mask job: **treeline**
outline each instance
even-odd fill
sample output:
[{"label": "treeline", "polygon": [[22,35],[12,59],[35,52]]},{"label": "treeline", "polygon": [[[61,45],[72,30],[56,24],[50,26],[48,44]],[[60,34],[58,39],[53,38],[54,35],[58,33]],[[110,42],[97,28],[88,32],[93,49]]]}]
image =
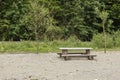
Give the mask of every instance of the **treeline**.
[{"label": "treeline", "polygon": [[105,25],[105,29],[107,33],[108,34],[112,34],[115,32],[120,30],[120,0],[0,0],[0,40],[9,41],[31,40],[39,39],[40,40],[55,40],[59,39],[59,40],[63,39],[65,40],[72,36],[76,36],[79,40],[84,41],[89,41],[94,37],[92,36],[98,33],[102,33],[103,31],[102,24],[102,20],[99,15],[99,13],[106,12],[108,13],[108,17],[106,18]]}]

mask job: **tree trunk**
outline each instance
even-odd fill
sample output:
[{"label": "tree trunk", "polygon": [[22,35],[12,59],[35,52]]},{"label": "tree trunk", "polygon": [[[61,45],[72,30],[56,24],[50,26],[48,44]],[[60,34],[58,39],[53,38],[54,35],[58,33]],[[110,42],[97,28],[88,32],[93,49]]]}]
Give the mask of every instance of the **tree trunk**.
[{"label": "tree trunk", "polygon": [[105,21],[103,19],[103,28],[104,40],[104,53],[106,53],[106,36],[105,25]]},{"label": "tree trunk", "polygon": [[39,47],[38,49],[39,46],[38,35],[37,29],[37,26],[35,26],[35,34],[36,46],[36,53],[38,54]]}]

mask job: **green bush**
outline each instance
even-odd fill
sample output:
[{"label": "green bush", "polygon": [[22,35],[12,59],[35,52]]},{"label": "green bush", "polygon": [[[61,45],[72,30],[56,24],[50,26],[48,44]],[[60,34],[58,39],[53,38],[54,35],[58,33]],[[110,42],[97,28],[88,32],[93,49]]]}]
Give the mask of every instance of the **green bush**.
[{"label": "green bush", "polygon": [[[93,45],[96,49],[100,48],[104,48],[104,37],[102,33],[100,34],[98,34],[94,35],[92,41]],[[109,48],[113,48],[114,45],[113,40],[113,35],[107,34],[106,37],[106,47]]]},{"label": "green bush", "polygon": [[92,41],[93,45],[96,49],[99,48],[104,48],[104,41],[103,34],[95,34],[93,37]]},{"label": "green bush", "polygon": [[115,33],[114,31],[113,39],[114,47],[120,47],[120,31],[116,31]]},{"label": "green bush", "polygon": [[[96,34],[95,36],[94,34],[92,41],[90,42],[85,42],[81,41],[74,36],[72,36],[67,40],[60,40],[46,41],[48,40],[44,41],[38,41],[40,42],[31,41],[19,41],[15,42],[11,41],[7,42],[8,41],[1,41],[0,44],[0,51],[1,53],[6,52],[12,53],[21,52],[19,53],[24,52],[28,52],[26,53],[32,52],[36,53],[37,52],[37,48],[38,46],[38,51],[39,53],[46,52],[44,53],[51,52],[57,52],[61,51],[58,49],[61,47],[91,47],[95,50],[98,49],[96,50],[100,50],[104,48],[104,38],[103,34]],[[118,49],[119,51],[120,45],[120,31],[118,31],[111,35],[109,34],[107,34],[107,48],[110,49]]]},{"label": "green bush", "polygon": [[107,44],[107,46],[105,47],[109,48],[113,48],[114,46],[113,39],[113,35],[107,34],[107,38],[106,36],[107,40],[106,38]]}]

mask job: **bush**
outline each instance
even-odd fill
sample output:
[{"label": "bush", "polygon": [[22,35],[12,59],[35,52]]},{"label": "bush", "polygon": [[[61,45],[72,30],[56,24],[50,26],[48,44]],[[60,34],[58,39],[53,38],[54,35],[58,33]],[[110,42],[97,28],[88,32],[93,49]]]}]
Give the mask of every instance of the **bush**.
[{"label": "bush", "polygon": [[[104,38],[103,34],[99,34],[101,33],[94,35],[92,41],[94,47],[97,48],[104,48]],[[107,48],[112,48],[114,45],[113,40],[113,36],[109,34],[107,34],[106,37],[106,43],[107,47],[106,45]]]},{"label": "bush", "polygon": [[113,41],[114,44],[114,47],[120,47],[120,31],[119,30],[115,32],[114,31],[113,39],[114,43]]},{"label": "bush", "polygon": [[104,45],[103,41],[104,43],[103,34],[95,34],[93,37],[92,42],[94,47],[97,48],[103,48],[104,46]]}]

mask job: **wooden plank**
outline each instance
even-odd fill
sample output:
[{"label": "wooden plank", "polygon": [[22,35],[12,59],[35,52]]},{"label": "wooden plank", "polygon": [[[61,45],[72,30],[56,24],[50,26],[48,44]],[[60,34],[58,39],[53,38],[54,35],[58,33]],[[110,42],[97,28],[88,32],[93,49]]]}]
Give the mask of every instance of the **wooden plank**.
[{"label": "wooden plank", "polygon": [[[69,52],[66,54],[86,54],[83,52]],[[59,52],[59,53],[56,54],[59,55],[61,58],[63,54],[64,53]]]},{"label": "wooden plank", "polygon": [[77,47],[79,48],[58,48],[61,50],[90,50],[94,48],[87,48],[83,47],[85,48],[81,48]]},{"label": "wooden plank", "polygon": [[86,57],[90,60],[91,60],[95,59],[93,58],[96,57],[96,55],[92,55],[88,54],[90,55],[86,54],[88,55],[78,54],[64,54],[61,56],[65,59],[63,60],[68,60],[69,57]]},{"label": "wooden plank", "polygon": [[64,57],[65,56],[72,57],[76,57],[80,56],[81,57],[85,57],[86,55],[86,57],[90,56],[94,56],[95,57],[97,55],[93,55],[83,54],[65,54],[61,55]]},{"label": "wooden plank", "polygon": [[[85,52],[69,52],[66,54],[85,54]],[[62,52],[60,52],[56,54],[60,55],[58,54],[64,54]]]}]

